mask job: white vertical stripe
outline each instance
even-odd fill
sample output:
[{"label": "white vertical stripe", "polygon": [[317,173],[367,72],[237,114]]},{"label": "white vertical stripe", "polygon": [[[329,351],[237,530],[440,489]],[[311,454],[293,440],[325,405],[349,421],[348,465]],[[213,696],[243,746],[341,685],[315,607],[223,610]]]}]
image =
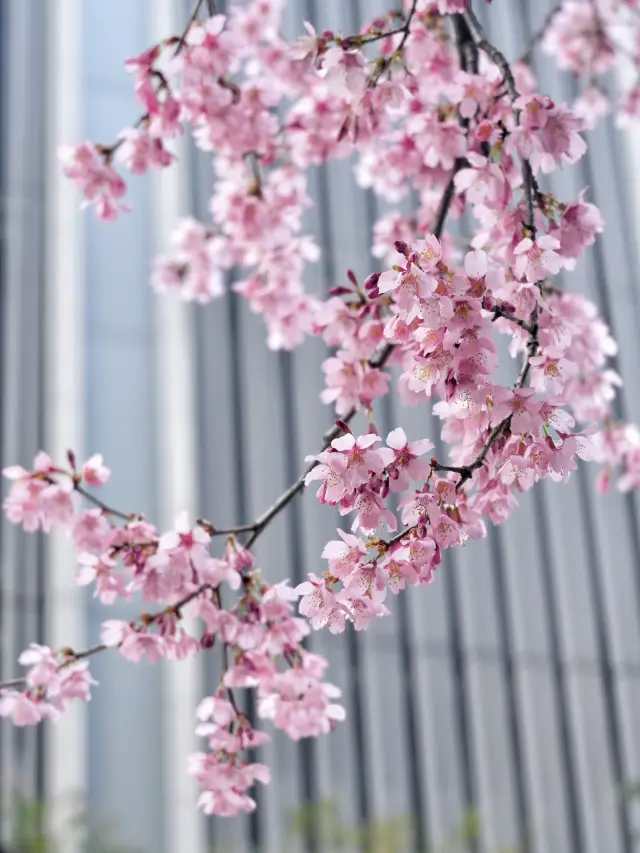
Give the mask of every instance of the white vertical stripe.
[{"label": "white vertical stripe", "polygon": [[[48,0],[48,69],[46,159],[48,165],[46,227],[46,343],[45,446],[54,459],[64,464],[66,450],[71,447],[81,455],[83,435],[83,357],[82,224],[77,191],[60,173],[56,158],[56,146],[80,140],[81,64],[81,0]],[[76,853],[80,848],[69,836],[68,820],[78,811],[77,795],[82,795],[86,782],[86,705],[74,701],[57,725],[47,725],[46,783],[50,806],[49,815],[53,831],[65,835],[65,853]],[[75,563],[73,546],[65,536],[47,536],[47,639],[52,648],[67,646],[78,649],[85,645],[84,596],[75,583]]]},{"label": "white vertical stripe", "polygon": [[[627,126],[617,130],[620,140],[624,162],[622,171],[626,188],[626,197],[632,221],[628,223],[628,237],[635,237],[629,241],[635,265],[640,268],[640,124],[636,118]],[[617,64],[614,76],[617,84],[622,91],[626,91],[635,84],[637,76],[637,68],[631,68],[627,60],[624,56]],[[630,50],[634,49],[632,34],[636,31],[635,26],[624,27],[620,26],[616,31],[616,35],[625,47]]]},{"label": "white vertical stripe", "polygon": [[[156,341],[157,413],[160,492],[158,502],[163,526],[172,524],[177,513],[186,509],[192,523],[196,516],[197,506],[195,401],[194,397],[195,369],[191,341],[193,336],[189,307],[163,295],[156,299]],[[164,767],[166,799],[166,853],[203,853],[206,849],[206,828],[204,818],[195,807],[199,792],[197,783],[185,774],[188,754],[201,747],[194,734],[195,708],[202,695],[199,660],[189,660],[167,664],[163,671],[163,708],[166,746]],[[156,252],[166,248],[172,230],[179,216],[186,214],[188,170],[188,153],[182,139],[174,148],[179,160],[169,169],[156,176],[153,183],[154,243]],[[175,0],[156,0],[150,7],[152,18],[152,40],[157,41],[183,29],[185,21]]]}]

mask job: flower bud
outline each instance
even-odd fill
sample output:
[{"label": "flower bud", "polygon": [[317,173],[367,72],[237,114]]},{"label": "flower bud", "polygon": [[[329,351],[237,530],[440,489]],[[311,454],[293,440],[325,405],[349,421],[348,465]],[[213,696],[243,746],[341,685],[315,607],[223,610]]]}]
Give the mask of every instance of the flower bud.
[{"label": "flower bud", "polygon": [[409,248],[408,244],[404,241],[400,240],[396,240],[394,243],[394,247],[397,252],[407,257],[409,253]]},{"label": "flower bud", "polygon": [[492,311],[495,305],[495,301],[492,295],[488,293],[485,293],[482,300],[482,308],[488,311]]},{"label": "flower bud", "polygon": [[363,284],[365,291],[369,291],[377,289],[378,282],[381,275],[381,272],[374,272],[365,279]]},{"label": "flower bud", "polygon": [[345,286],[341,285],[337,285],[330,288],[328,292],[332,296],[338,296],[342,295],[351,294],[351,289]]}]

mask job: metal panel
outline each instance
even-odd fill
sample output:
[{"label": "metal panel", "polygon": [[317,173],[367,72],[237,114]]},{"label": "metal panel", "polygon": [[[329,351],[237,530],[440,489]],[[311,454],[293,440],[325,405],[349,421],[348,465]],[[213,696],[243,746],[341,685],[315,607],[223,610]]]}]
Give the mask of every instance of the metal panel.
[{"label": "metal panel", "polygon": [[[481,812],[480,838],[467,849],[493,853],[497,845],[518,844],[523,852],[630,853],[630,831],[640,817],[620,796],[621,786],[640,776],[640,606],[638,507],[635,498],[593,495],[590,469],[562,487],[546,484],[521,499],[521,508],[487,539],[448,555],[433,584],[392,601],[392,615],[363,634],[314,634],[309,645],[330,659],[330,678],[344,688],[349,719],[330,738],[296,746],[278,736],[263,752],[275,772],[273,784],[259,794],[259,812],[248,818],[209,821],[209,841],[216,850],[320,850],[321,840],[312,830],[297,840],[289,839],[285,821],[290,810],[321,798],[337,797],[346,824],[412,813],[415,831],[408,847],[421,853],[444,843],[471,807]],[[311,340],[292,356],[267,352],[263,323],[231,292],[223,300],[193,312],[194,378],[201,464],[199,513],[220,525],[248,521],[266,507],[301,469],[304,455],[314,452],[333,413],[320,404],[322,341]],[[122,226],[87,225],[88,351],[87,450],[103,450],[114,469],[113,500],[154,514],[155,446],[154,352],[147,261],[150,240],[143,222],[149,213],[146,187],[131,184],[136,213]],[[161,722],[159,677],[153,671],[106,658],[93,668],[102,683],[91,708],[91,800],[98,809],[113,809],[146,851],[160,849],[160,809],[172,807],[160,786]],[[27,258],[25,238],[33,210],[19,181],[42,153],[36,136],[26,148],[15,135],[20,122],[37,120],[8,84],[8,127],[4,158],[8,216],[3,277],[3,462],[27,461],[37,442],[41,395],[37,359],[28,340],[27,290],[38,277],[36,256]],[[565,284],[598,300],[620,343],[619,365],[632,380],[640,358],[638,268],[630,243],[640,224],[632,221],[621,152],[609,124],[592,133],[590,154],[579,166],[554,174],[550,186],[565,200],[585,187],[604,213],[608,229]],[[372,222],[384,206],[351,186],[351,162],[345,161],[309,172],[310,189],[317,206],[305,218],[325,253],[308,271],[307,284],[316,294],[341,281],[348,266],[361,276],[377,266],[369,254]],[[83,95],[89,135],[110,137],[135,109],[119,59],[144,47],[144,3],[103,4],[86,2],[86,51],[91,63]],[[320,551],[342,521],[334,510],[318,505],[310,489],[260,539],[256,553],[269,581],[289,576],[294,583],[321,567]],[[36,541],[2,526],[2,666],[7,669],[37,623],[18,625],[11,596],[33,596],[38,582],[18,572],[24,561],[38,566]],[[477,4],[493,37],[513,58],[550,9],[553,0],[522,0],[518,4]],[[377,0],[308,0],[288,5],[287,32],[298,32],[303,19],[346,32],[384,6]],[[375,414],[381,433],[401,423],[411,438],[438,432],[425,405],[404,411],[388,399]],[[206,200],[212,177],[207,159],[198,157],[187,187],[193,211],[207,219]],[[573,98],[573,87],[546,61],[537,64],[542,89],[560,100]],[[1,760],[4,774],[25,737],[3,725]],[[620,414],[640,418],[640,391],[630,380],[620,401]],[[124,784],[134,749],[145,780],[135,792]],[[35,790],[35,742],[31,739],[25,764],[29,786]],[[218,662],[203,658],[204,684],[212,683]],[[9,3],[13,29],[29,4]],[[11,39],[16,62],[27,31]],[[89,606],[89,624],[95,632],[99,610]]]}]

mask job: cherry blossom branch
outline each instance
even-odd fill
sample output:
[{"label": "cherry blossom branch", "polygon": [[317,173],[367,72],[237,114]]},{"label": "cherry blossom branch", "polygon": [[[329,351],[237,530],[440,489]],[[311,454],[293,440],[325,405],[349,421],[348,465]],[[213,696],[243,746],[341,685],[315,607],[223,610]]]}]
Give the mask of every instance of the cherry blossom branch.
[{"label": "cherry blossom branch", "polygon": [[124,521],[129,522],[136,517],[135,514],[127,514],[121,511],[111,507],[89,492],[78,483],[74,481],[74,490],[97,507],[102,510],[103,513],[116,517]]},{"label": "cherry blossom branch", "polygon": [[404,29],[404,33],[400,43],[397,50],[399,55],[402,51],[408,38],[412,21],[417,9],[417,4],[418,0],[413,0],[413,2],[403,29]]},{"label": "cherry blossom branch", "polygon": [[[300,476],[256,521],[253,526],[253,532],[245,547],[249,550],[273,518],[290,503],[295,496],[304,489],[306,476],[320,463],[314,461],[302,472]],[[387,363],[394,349],[393,345],[387,344],[377,359],[372,359],[369,363],[372,368],[381,368]],[[338,424],[326,432],[323,438],[322,450],[326,450],[330,446],[332,441],[343,433],[343,429]],[[349,424],[358,411],[354,406],[342,419],[343,424]]]},{"label": "cherry blossom branch", "polygon": [[[460,14],[464,20],[478,49],[483,51],[501,71],[510,98],[513,104],[519,99],[520,95],[517,88],[512,70],[504,54],[488,40],[487,35],[485,31],[472,9],[469,8]],[[534,198],[536,187],[536,182],[528,159],[522,157],[523,188],[527,213],[527,220],[526,224],[532,239],[535,239]],[[514,107],[514,115],[517,125],[520,120],[520,110]]]},{"label": "cherry blossom branch", "polygon": [[395,35],[403,34],[402,40],[397,50],[398,54],[401,52],[408,37],[410,26],[417,9],[417,0],[415,0],[405,22],[402,26],[384,32],[369,34],[365,34],[358,36],[352,36],[341,40],[342,46],[361,46],[368,45],[381,40],[392,37]]},{"label": "cherry blossom branch", "polygon": [[[105,644],[101,643],[79,652],[75,652],[67,648],[61,650],[61,654],[65,656],[65,660],[62,661],[58,669],[61,670],[77,662],[90,657],[107,649],[108,648]],[[21,676],[13,679],[4,681],[0,683],[0,689],[10,689],[24,686],[27,680],[25,676]]]},{"label": "cherry blossom branch", "polygon": [[[186,38],[192,25],[197,20],[200,10],[204,4],[205,0],[196,0],[194,8],[177,43],[176,48],[173,55],[176,56],[182,51],[186,44]],[[214,6],[212,0],[206,0],[206,1],[207,9],[210,15],[214,14],[213,10]]]},{"label": "cherry blossom branch", "polygon": [[506,319],[520,327],[529,333],[530,335],[534,333],[534,326],[530,323],[522,319],[511,313],[505,311],[499,307],[494,307],[492,310],[494,323],[499,318]]},{"label": "cherry blossom branch", "polygon": [[[208,584],[203,584],[174,603],[152,614],[140,613],[137,619],[147,626],[160,621],[173,612],[179,619],[182,608],[212,587]],[[78,652],[70,648],[63,648],[59,653],[65,658],[58,667],[59,671],[64,669],[82,660],[93,656],[114,647],[100,643]],[[0,690],[23,686],[27,681],[26,677],[22,676],[0,683]]]},{"label": "cherry blossom branch", "polygon": [[560,0],[548,13],[540,27],[532,36],[523,53],[519,56],[517,62],[529,64],[536,48],[544,38],[554,19],[563,6],[563,0]]}]

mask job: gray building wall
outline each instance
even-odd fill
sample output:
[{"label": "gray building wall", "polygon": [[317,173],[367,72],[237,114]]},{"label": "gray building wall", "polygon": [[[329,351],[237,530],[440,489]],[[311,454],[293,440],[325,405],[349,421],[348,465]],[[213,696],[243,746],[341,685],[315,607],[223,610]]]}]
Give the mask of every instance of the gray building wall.
[{"label": "gray building wall", "polygon": [[[251,817],[206,822],[207,843],[218,850],[280,850],[289,843],[315,852],[323,846],[317,832],[292,842],[287,836],[285,815],[302,804],[336,796],[346,823],[410,815],[415,826],[409,849],[437,850],[472,807],[481,814],[480,836],[467,849],[487,853],[516,844],[524,853],[630,853],[640,816],[620,791],[640,776],[640,549],[637,498],[594,494],[594,470],[585,467],[564,486],[543,485],[522,498],[520,511],[487,538],[448,555],[435,584],[399,595],[391,615],[363,634],[314,634],[311,645],[331,662],[331,679],[344,688],[348,719],[330,738],[296,745],[278,736],[264,751],[275,781],[259,793],[259,810]],[[306,454],[314,451],[333,414],[320,403],[322,343],[311,339],[294,355],[267,352],[263,324],[231,293],[211,306],[185,311],[186,345],[196,362],[187,416],[196,434],[200,462],[188,485],[196,512],[222,526],[252,519],[296,477]],[[106,501],[156,517],[168,498],[158,447],[162,413],[156,388],[165,335],[148,282],[150,252],[159,242],[152,183],[145,179],[129,183],[134,212],[109,226],[80,213],[82,322],[74,327],[82,357],[82,450],[103,453],[114,474],[105,492]],[[45,47],[47,20],[64,13],[64,2],[35,0],[0,2],[3,69],[0,130],[2,237],[1,464],[28,463],[47,433],[42,345],[48,279],[44,227],[51,139],[45,133],[47,80],[59,58]],[[88,709],[87,728],[66,732],[68,749],[87,747],[79,779],[91,810],[113,820],[121,836],[147,853],[201,853],[193,845],[183,850],[168,829],[168,814],[176,809],[171,780],[186,770],[166,747],[180,716],[166,710],[175,676],[165,668],[130,667],[114,655],[103,655],[91,667],[100,684]],[[560,198],[572,199],[585,184],[606,218],[607,230],[566,284],[597,299],[620,344],[619,366],[627,380],[618,413],[640,421],[640,395],[635,377],[640,359],[637,238],[639,226],[629,194],[629,151],[606,123],[591,134],[590,154],[577,166],[552,177]],[[78,30],[78,138],[108,139],[137,112],[121,60],[149,44],[160,0],[81,0]],[[370,230],[379,206],[372,196],[349,190],[350,163],[335,163],[310,175],[316,206],[308,220],[324,251],[321,263],[309,269],[308,288],[323,294],[351,268],[364,277],[375,265],[369,256]],[[44,604],[59,568],[38,539],[1,523],[0,664],[2,678],[14,674],[17,654],[32,639],[50,640]],[[256,549],[267,580],[301,580],[320,565],[320,551],[340,523],[338,516],[307,493],[273,524]],[[22,733],[0,720],[0,764],[3,791],[16,784],[35,797],[48,793],[45,740],[54,737],[49,728]],[[482,8],[490,34],[513,57],[552,7],[550,0],[521,0]],[[289,26],[294,33],[305,19],[347,31],[385,4],[372,0],[292,0]],[[204,219],[211,178],[208,162],[190,151],[181,166],[180,187],[188,208]],[[378,416],[383,431],[401,423],[411,437],[438,434],[426,407],[401,410],[388,398]],[[542,90],[561,100],[573,97],[572,85],[545,60],[536,65]],[[82,594],[72,604],[81,613],[88,641],[95,641],[103,610]],[[203,655],[197,674],[203,696],[212,683],[213,663]],[[178,18],[186,2],[167,0]]]}]

